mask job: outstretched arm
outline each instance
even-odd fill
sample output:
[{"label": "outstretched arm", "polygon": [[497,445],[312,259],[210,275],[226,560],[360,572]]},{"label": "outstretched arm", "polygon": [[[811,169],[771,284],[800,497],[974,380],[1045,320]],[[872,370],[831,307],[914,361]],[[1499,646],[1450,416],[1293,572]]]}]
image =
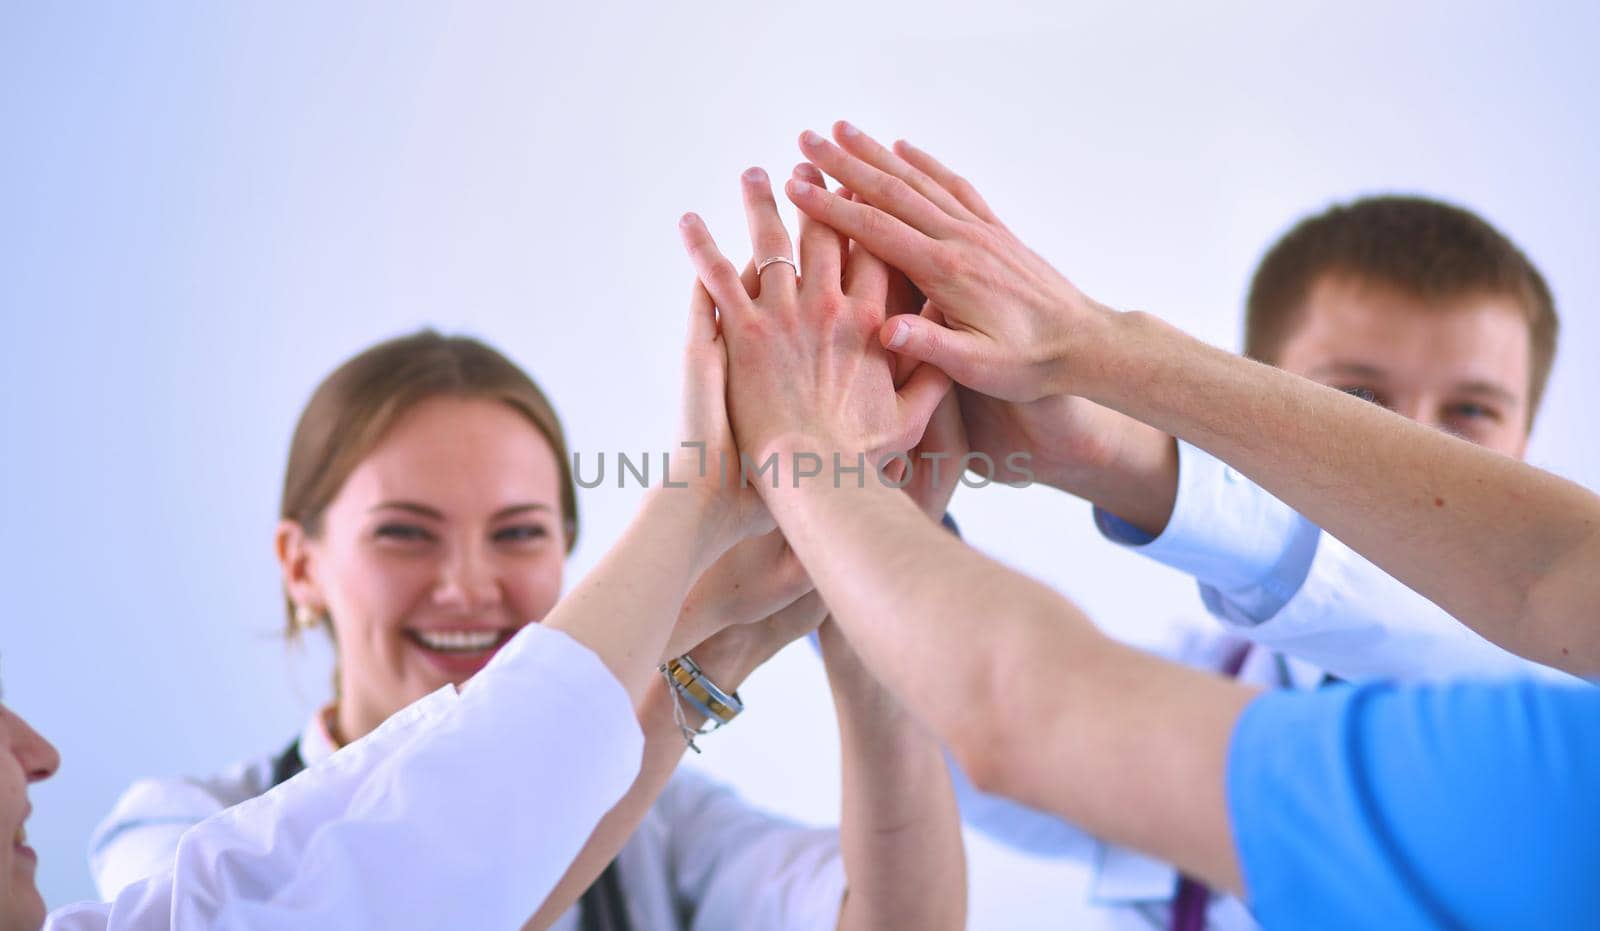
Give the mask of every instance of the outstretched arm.
[{"label": "outstretched arm", "polygon": [[866,201],[846,201],[815,185],[791,184],[789,194],[800,209],[866,245],[908,274],[942,312],[942,324],[925,318],[891,319],[879,334],[890,349],[939,366],[964,386],[1000,400],[1025,403],[1065,393],[1089,399],[1213,452],[1492,641],[1529,658],[1585,676],[1600,673],[1600,627],[1589,620],[1600,585],[1600,498],[1570,482],[1430,430],[1336,392],[1207,346],[1143,314],[1119,314],[1090,300],[998,223],[970,185],[953,176],[935,179],[943,167],[908,145],[889,150],[842,123],[837,146],[812,133],[801,139],[804,153]]},{"label": "outstretched arm", "polygon": [[1145,314],[1109,317],[1105,345],[1112,378],[1085,383],[1083,393],[1208,450],[1489,639],[1530,659],[1584,676],[1600,675],[1600,626],[1594,623],[1593,607],[1600,594],[1600,497],[1576,484],[1293,375],[1217,350]]}]

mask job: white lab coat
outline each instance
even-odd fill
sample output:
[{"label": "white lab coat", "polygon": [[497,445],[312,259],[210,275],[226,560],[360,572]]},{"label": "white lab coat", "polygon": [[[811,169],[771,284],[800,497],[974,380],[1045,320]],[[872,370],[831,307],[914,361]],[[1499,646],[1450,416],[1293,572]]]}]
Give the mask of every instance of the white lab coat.
[{"label": "white lab coat", "polygon": [[530,624],[462,691],[447,687],[395,714],[373,733],[265,795],[220,813],[182,833],[171,866],[122,890],[111,901],[66,906],[47,918],[47,931],[154,931],[167,928],[352,929],[515,927],[536,909],[566,870],[602,816],[626,793],[639,769],[644,743],[628,695],[595,654],[561,632]]},{"label": "white lab coat", "polygon": [[[817,931],[836,928],[846,884],[837,830],[807,828],[757,810],[741,800],[733,790],[685,768],[675,774],[618,855],[618,871],[631,924],[636,929],[698,931],[721,929],[782,929],[786,931]],[[90,868],[102,896],[112,898],[123,888],[169,867],[184,835],[192,826],[269,790],[274,758],[265,756],[206,779],[151,779],[138,781],[124,793],[91,840]],[[297,742],[306,767],[315,767],[336,753],[320,713],[309,720]],[[536,774],[554,747],[531,747],[524,769]],[[574,907],[556,921],[552,931],[578,931],[581,911]]]}]

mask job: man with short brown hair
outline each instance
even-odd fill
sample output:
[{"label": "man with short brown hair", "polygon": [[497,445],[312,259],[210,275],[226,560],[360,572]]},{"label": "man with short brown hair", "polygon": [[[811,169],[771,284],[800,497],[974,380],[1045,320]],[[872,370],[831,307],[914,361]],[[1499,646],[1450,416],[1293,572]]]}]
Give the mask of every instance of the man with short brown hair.
[{"label": "man with short brown hair", "polygon": [[[1315,688],[1331,678],[1421,680],[1525,675],[1571,680],[1490,643],[1208,454],[1117,413],[1076,398],[1052,398],[1020,406],[961,391],[972,447],[992,455],[1026,448],[1041,481],[1096,503],[1096,522],[1107,537],[1197,578],[1206,607],[1224,626],[1177,630],[1169,646],[1174,658],[1272,688]],[[1268,250],[1254,275],[1246,307],[1245,354],[1520,459],[1553,362],[1558,323],[1550,292],[1538,270],[1511,241],[1469,210],[1421,197],[1384,196],[1337,205],[1300,221]],[[1091,898],[1099,905],[1127,909],[1160,928],[1247,928],[1255,925],[1238,900],[1218,899],[1156,860],[1102,842],[1092,860]],[[957,775],[967,821],[1010,845],[1036,852],[1067,852],[1077,830],[1063,821],[977,792]]]},{"label": "man with short brown hair", "polygon": [[[1414,312],[1433,313],[1435,325],[1443,325],[1442,315],[1508,309],[1523,322],[1506,335],[1529,370],[1527,381],[1512,396],[1495,398],[1527,413],[1526,419],[1508,418],[1526,434],[1543,396],[1555,355],[1559,323],[1550,291],[1539,271],[1513,243],[1483,219],[1462,208],[1417,196],[1382,196],[1337,205],[1298,223],[1267,252],[1254,275],[1246,306],[1244,355],[1294,371],[1304,360],[1286,354],[1306,332],[1339,323],[1371,330],[1388,326]],[[1353,380],[1376,375],[1380,383],[1397,374],[1392,371],[1350,373]],[[1368,386],[1379,401],[1386,399],[1379,386]],[[1359,308],[1365,311],[1361,322],[1347,316]]]}]

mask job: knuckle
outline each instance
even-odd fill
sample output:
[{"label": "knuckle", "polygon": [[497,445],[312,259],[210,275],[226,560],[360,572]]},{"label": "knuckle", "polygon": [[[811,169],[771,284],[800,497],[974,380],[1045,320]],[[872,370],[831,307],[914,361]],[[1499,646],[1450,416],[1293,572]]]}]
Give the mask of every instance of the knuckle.
[{"label": "knuckle", "polygon": [[910,196],[912,192],[910,186],[903,180],[895,176],[884,174],[876,183],[876,193],[887,202],[895,203],[903,201]]},{"label": "knuckle", "polygon": [[890,232],[890,225],[888,217],[883,213],[877,210],[869,208],[864,208],[861,224],[865,232],[875,239],[883,237]]},{"label": "knuckle", "polygon": [[709,269],[718,264],[723,258],[715,246],[709,239],[702,238],[694,242],[691,248],[694,259],[701,267]]},{"label": "knuckle", "polygon": [[929,258],[930,269],[937,280],[948,282],[959,279],[964,273],[965,262],[957,249],[941,244],[930,251]]},{"label": "knuckle", "polygon": [[820,199],[819,211],[825,224],[835,226],[848,216],[849,203],[836,194],[830,192]]},{"label": "knuckle", "polygon": [[853,343],[860,342],[877,346],[877,332],[880,322],[873,309],[865,304],[854,303],[838,319],[837,329],[848,336],[849,341]]},{"label": "knuckle", "polygon": [[765,254],[762,258],[775,255],[789,255],[790,239],[785,229],[780,225],[776,227],[764,230],[758,237],[758,246],[764,250]]},{"label": "knuckle", "polygon": [[841,294],[833,293],[827,293],[818,297],[814,306],[817,315],[827,320],[837,320],[847,315],[850,310],[850,301]]},{"label": "knuckle", "polygon": [[742,283],[738,273],[726,259],[722,259],[713,263],[709,270],[711,280],[720,288],[730,288],[737,287],[742,288]]}]

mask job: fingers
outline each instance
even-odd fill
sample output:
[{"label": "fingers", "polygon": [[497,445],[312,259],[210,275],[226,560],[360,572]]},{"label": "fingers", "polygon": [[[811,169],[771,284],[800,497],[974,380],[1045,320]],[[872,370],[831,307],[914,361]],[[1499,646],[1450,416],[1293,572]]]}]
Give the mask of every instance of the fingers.
[{"label": "fingers", "polygon": [[759,280],[755,268],[755,263],[753,259],[744,266],[739,275],[741,283],[745,289],[747,295],[753,300],[760,292]]},{"label": "fingers", "polygon": [[[741,178],[741,188],[751,238],[754,262],[759,263],[774,256],[793,260],[794,254],[789,235],[778,212],[768,176],[764,170],[753,167],[744,172]],[[758,297],[763,285],[770,290],[774,288],[793,294],[797,278],[794,267],[784,262],[773,262],[758,271],[758,289],[754,292]]]},{"label": "fingers", "polygon": [[865,203],[854,202],[815,185],[792,179],[786,187],[787,195],[803,213],[835,230],[840,234],[863,245],[875,255],[915,278],[935,274],[933,258],[938,242],[887,213]]},{"label": "fingers", "polygon": [[[981,390],[990,379],[984,377],[989,344],[985,338],[974,333],[946,328],[924,317],[908,315],[898,315],[885,321],[878,333],[885,349],[928,363],[947,374],[957,382]],[[907,391],[920,373],[920,369],[908,380]]]},{"label": "fingers", "polygon": [[[800,286],[805,290],[825,288],[835,292],[840,288],[845,242],[835,230],[802,211],[800,215],[800,260],[806,272]],[[809,163],[802,163],[794,168],[794,177],[803,183],[826,190],[826,183],[821,171]]]},{"label": "fingers", "polygon": [[713,344],[718,335],[715,303],[697,277],[692,289],[689,307],[688,349],[692,353]]},{"label": "fingers", "polygon": [[931,418],[950,391],[951,377],[934,365],[922,364],[911,374],[904,387],[898,391],[901,404],[902,426],[906,448],[911,448],[920,442]]},{"label": "fingers", "polygon": [[[845,295],[864,302],[875,308],[884,308],[888,297],[891,268],[859,243],[849,243],[842,285]],[[857,197],[852,194],[849,199],[857,202]],[[878,315],[880,320],[886,314],[886,310]]]},{"label": "fingers", "polygon": [[697,276],[723,315],[748,316],[753,312],[751,300],[738,273],[718,248],[708,229],[696,214],[688,213],[679,220],[680,233]]},{"label": "fingers", "polygon": [[711,296],[697,278],[692,289],[689,304],[688,334],[684,354],[684,366],[682,388],[682,428],[685,439],[705,442],[726,432],[727,357],[726,344],[719,338],[716,308]]},{"label": "fingers", "polygon": [[925,449],[962,454],[967,453],[966,440],[959,396],[957,390],[950,390],[943,397],[930,418],[920,446]]},{"label": "fingers", "polygon": [[890,315],[905,313],[919,313],[925,308],[926,297],[904,273],[897,269],[891,269],[886,306],[886,312]]},{"label": "fingers", "polygon": [[971,184],[928,154],[903,139],[894,143],[894,152],[909,164],[937,182],[941,188],[949,192],[964,206],[975,215],[988,222],[1002,225],[982,197]]},{"label": "fingers", "polygon": [[815,132],[807,131],[801,135],[801,148],[808,160],[849,188],[867,203],[888,213],[910,226],[930,236],[941,238],[952,231],[959,221],[930,201],[905,181],[873,166],[833,144]]},{"label": "fingers", "polygon": [[834,124],[834,136],[841,148],[883,172],[899,178],[911,186],[914,190],[953,218],[966,221],[976,219],[976,215],[956,195],[919,167],[845,121]]}]

